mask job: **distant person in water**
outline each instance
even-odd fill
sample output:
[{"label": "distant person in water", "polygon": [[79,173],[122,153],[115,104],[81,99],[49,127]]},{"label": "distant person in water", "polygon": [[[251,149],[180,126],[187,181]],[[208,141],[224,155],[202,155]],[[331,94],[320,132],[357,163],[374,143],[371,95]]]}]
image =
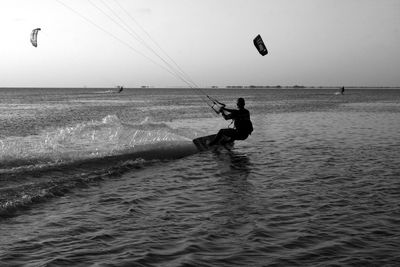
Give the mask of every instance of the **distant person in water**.
[{"label": "distant person in water", "polygon": [[124,89],[123,86],[118,86],[119,90],[118,93],[121,93],[123,90]]},{"label": "distant person in water", "polygon": [[345,91],[344,87],[342,87],[340,92],[343,96],[344,93],[344,89]]},{"label": "distant person in water", "polygon": [[245,100],[242,98],[237,98],[237,105],[238,109],[230,109],[223,107],[221,109],[221,113],[224,119],[227,120],[232,119],[234,123],[234,128],[221,129],[216,136],[214,140],[213,140],[207,145],[212,146],[217,144],[225,137],[229,138],[223,143],[228,143],[237,140],[243,140],[247,139],[250,134],[252,133],[253,129],[252,123],[250,119],[250,113],[245,107]]}]

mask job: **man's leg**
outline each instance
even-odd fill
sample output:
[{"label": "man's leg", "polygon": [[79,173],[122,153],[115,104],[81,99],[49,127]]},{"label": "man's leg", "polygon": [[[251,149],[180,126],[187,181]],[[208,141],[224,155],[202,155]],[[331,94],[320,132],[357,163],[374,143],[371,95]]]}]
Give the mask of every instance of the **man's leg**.
[{"label": "man's leg", "polygon": [[233,141],[235,138],[236,134],[236,130],[235,130],[231,128],[227,128],[225,129],[221,129],[217,134],[217,135],[214,140],[213,140],[207,145],[212,146],[218,144],[220,141],[224,136],[229,137]]}]

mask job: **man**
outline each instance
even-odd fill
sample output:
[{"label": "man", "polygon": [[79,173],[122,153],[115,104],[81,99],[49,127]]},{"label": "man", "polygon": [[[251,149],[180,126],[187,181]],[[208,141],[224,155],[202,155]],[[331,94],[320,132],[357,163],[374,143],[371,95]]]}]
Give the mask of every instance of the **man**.
[{"label": "man", "polygon": [[216,136],[214,140],[213,140],[207,145],[211,146],[215,145],[219,143],[223,137],[228,137],[228,140],[224,143],[232,142],[235,140],[245,140],[252,133],[253,129],[252,123],[250,119],[250,113],[245,107],[245,100],[242,98],[238,98],[237,105],[238,109],[228,109],[224,107],[221,108],[221,113],[224,119],[227,120],[232,119],[234,122],[234,128],[221,129]]}]

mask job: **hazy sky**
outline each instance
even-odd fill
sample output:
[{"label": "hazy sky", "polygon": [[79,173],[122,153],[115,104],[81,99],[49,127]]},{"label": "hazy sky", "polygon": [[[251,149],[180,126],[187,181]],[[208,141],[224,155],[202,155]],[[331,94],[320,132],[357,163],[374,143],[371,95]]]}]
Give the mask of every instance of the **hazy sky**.
[{"label": "hazy sky", "polygon": [[[142,37],[148,45],[153,44],[135,23],[133,17],[168,54],[192,79],[198,86],[251,85],[367,86],[400,86],[400,0],[33,0],[0,0],[0,11],[1,38],[0,47],[0,87],[22,86],[47,87],[76,87],[89,86],[114,87],[118,85],[133,87],[144,85],[157,86],[186,86],[184,82],[161,67],[165,63],[134,38],[135,33]],[[260,33],[270,53],[263,57],[256,50],[251,40]],[[38,48],[33,47],[30,42],[30,31],[38,26],[42,29],[38,35]],[[129,34],[123,30],[125,24],[135,31]],[[161,51],[157,50],[162,59],[170,61]]]}]

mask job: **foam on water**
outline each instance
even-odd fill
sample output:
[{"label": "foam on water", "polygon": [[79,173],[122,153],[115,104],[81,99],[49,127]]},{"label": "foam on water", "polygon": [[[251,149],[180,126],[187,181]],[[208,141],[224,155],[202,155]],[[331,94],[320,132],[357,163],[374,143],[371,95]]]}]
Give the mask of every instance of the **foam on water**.
[{"label": "foam on water", "polygon": [[17,168],[29,168],[42,167],[46,165],[62,164],[89,159],[126,154],[145,150],[155,146],[171,146],[175,143],[180,142],[189,142],[192,140],[178,134],[179,130],[173,129],[163,123],[151,123],[148,118],[137,124],[132,124],[122,123],[116,115],[110,115],[99,121],[95,121],[80,123],[74,126],[54,129],[44,131],[38,135],[19,137],[8,137],[0,141],[0,160],[1,164],[0,173],[13,171]]},{"label": "foam on water", "polygon": [[[21,207],[59,194],[64,191],[74,187],[78,184],[86,184],[103,176],[126,169],[136,168],[146,162],[180,157],[197,152],[190,138],[179,134],[180,130],[171,128],[166,123],[156,123],[147,118],[137,124],[129,123],[124,123],[115,115],[109,115],[98,121],[79,123],[73,126],[46,130],[37,135],[18,137],[8,137],[0,140],[0,180],[3,184],[0,190],[0,214],[10,214]],[[32,177],[38,177],[33,180]]]}]

